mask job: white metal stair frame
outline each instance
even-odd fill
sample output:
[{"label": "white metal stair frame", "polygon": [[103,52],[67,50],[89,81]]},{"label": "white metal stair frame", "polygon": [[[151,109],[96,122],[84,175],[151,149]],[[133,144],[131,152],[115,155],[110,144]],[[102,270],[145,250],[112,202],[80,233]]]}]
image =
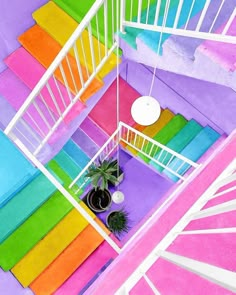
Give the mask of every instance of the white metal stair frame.
[{"label": "white metal stair frame", "polygon": [[[160,257],[200,276],[233,292],[236,292],[236,273],[228,270],[182,256],[166,251],[170,244],[180,235],[197,234],[195,235],[210,234],[236,233],[236,227],[215,229],[209,229],[190,231],[184,231],[184,229],[191,221],[195,219],[198,214],[209,200],[214,199],[217,191],[221,186],[222,179],[229,184],[233,182],[235,178],[232,181],[232,175],[236,168],[236,158],[231,163],[212,184],[205,192],[186,213],[172,229],[153,250],[143,261],[139,266],[117,291],[115,295],[129,294],[130,290],[134,287],[143,276],[147,276],[147,272],[156,261]],[[215,215],[222,212],[219,207],[219,209],[215,211]],[[228,192],[227,188],[226,190],[222,190],[221,195]],[[150,283],[150,288],[153,289],[153,282]],[[230,211],[236,210],[233,206]],[[232,185],[232,186],[236,192],[236,188]],[[149,280],[145,280],[148,284]]]},{"label": "white metal stair frame", "polygon": [[[104,9],[104,14],[108,14],[107,7],[107,0],[97,0],[93,5],[61,50],[57,56],[30,94],[24,103],[4,131],[6,135],[10,137],[14,140],[17,136],[17,123],[24,121],[24,115],[28,114],[27,110],[32,105],[34,105],[39,115],[48,127],[48,131],[46,134],[40,129],[40,137],[34,135],[34,133],[29,126],[28,130],[30,135],[34,137],[37,142],[37,146],[32,145],[34,155],[37,155],[42,148],[48,141],[63,121],[66,116],[97,75],[100,70],[107,61],[110,56],[117,47],[117,43],[114,37],[112,47],[108,48],[107,32],[108,28],[107,18],[105,17],[104,27],[105,35],[105,52],[103,57],[99,50],[99,57],[100,59],[98,64],[95,63],[95,57],[92,36],[91,22],[94,20],[98,26],[97,19],[97,14],[100,9]],[[91,55],[93,69],[93,73],[89,73],[87,64],[84,65],[87,70],[87,79],[82,75],[81,66],[78,49],[75,42],[80,39],[82,48],[84,53],[82,34],[87,29],[90,43],[90,52],[86,53]],[[70,50],[73,50],[82,87],[80,88],[76,85],[75,81],[68,57]],[[60,90],[58,82],[54,74],[57,69],[59,69],[63,78],[65,87],[67,91],[70,100],[67,105],[66,102]],[[75,95],[72,94],[67,81],[63,68],[62,61],[66,59],[76,93]],[[42,91],[46,89],[58,113],[57,115],[53,114],[43,96]],[[53,79],[53,83],[59,94],[65,108],[62,112],[60,109],[58,103],[55,98],[55,94],[49,83],[49,79]],[[38,96],[48,111],[50,119],[46,118],[40,108],[37,98]],[[30,138],[27,134],[23,137]],[[117,31],[115,26],[113,33]],[[29,138],[27,142],[31,143]],[[114,5],[112,9],[116,9]],[[15,133],[14,136],[11,134]],[[98,27],[97,31],[99,33]]]}]

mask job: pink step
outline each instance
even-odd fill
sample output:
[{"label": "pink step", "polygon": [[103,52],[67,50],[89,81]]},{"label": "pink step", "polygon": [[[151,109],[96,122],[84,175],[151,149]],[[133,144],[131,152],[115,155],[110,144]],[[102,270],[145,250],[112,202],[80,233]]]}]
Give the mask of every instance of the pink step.
[{"label": "pink step", "polygon": [[[224,194],[221,196],[220,196],[208,201],[206,205],[202,208],[205,209],[214,206],[215,206],[224,202],[230,201],[235,199],[235,190]],[[217,193],[219,193],[230,188],[234,186],[236,186],[236,181],[233,182],[223,187],[216,192]]]},{"label": "pink step", "polygon": [[194,235],[181,235],[177,237],[177,238],[168,249],[169,253],[170,252],[209,264],[232,271],[236,271],[236,257],[235,253],[236,245],[236,234],[204,234],[198,235]]},{"label": "pink step", "polygon": [[152,290],[148,284],[145,280],[145,279],[142,278],[133,288],[129,293],[131,295],[138,295],[142,294],[149,295],[153,295],[153,291]]},{"label": "pink step", "polygon": [[158,259],[155,264],[151,267],[147,273],[148,276],[157,288],[160,294],[169,295],[181,295],[185,294],[198,295],[232,295],[233,293],[203,278],[171,263],[162,259]]},{"label": "pink step", "polygon": [[[12,71],[8,68],[0,74],[0,92],[3,97],[11,104],[16,111],[20,108],[30,93],[29,88],[23,83],[19,79]],[[29,115],[25,114],[24,118],[34,130],[38,132],[38,134],[42,136],[42,131],[44,134],[48,132],[48,128],[45,123],[42,119],[37,111],[34,106],[30,106],[28,110]],[[59,136],[66,131],[64,124],[60,124],[62,125],[57,129],[55,133],[52,137],[49,142],[50,143],[54,142]],[[42,102],[37,98],[38,105],[39,104],[42,111],[50,123],[52,123],[52,119],[50,115]],[[37,122],[37,125],[34,123]]]},{"label": "pink step", "polygon": [[[206,41],[200,45],[197,50],[201,52],[209,57],[214,61],[219,64],[227,70],[230,71],[235,71],[236,67],[236,54],[235,56],[236,48],[236,44],[225,43],[219,42],[210,41]],[[234,36],[236,35],[236,19],[235,17],[228,31],[227,35]],[[223,30],[226,24],[224,24],[218,31],[217,29],[217,33],[221,33]]]},{"label": "pink step", "polygon": [[[32,90],[36,85],[45,72],[45,68],[34,58],[22,47],[21,47],[15,51],[9,56],[5,60],[6,63],[11,70]],[[67,115],[64,120],[67,124],[71,122],[76,116],[78,116],[85,107],[85,106],[82,102],[78,101],[71,111]],[[53,92],[61,112],[65,109],[63,102],[57,89],[57,87],[53,79],[49,79],[49,84]],[[44,87],[41,93],[52,111],[58,116],[58,112],[46,87]],[[61,93],[65,100],[66,104],[69,104],[70,100],[69,96],[65,87],[59,82],[58,83]]]},{"label": "pink step", "polygon": [[185,229],[186,230],[197,230],[206,229],[206,225],[208,229],[220,228],[229,227],[235,227],[236,221],[236,216],[235,211],[231,211],[233,212],[228,212],[226,213],[208,217],[203,218],[196,220],[194,220],[191,222],[189,224]]},{"label": "pink step", "polygon": [[[110,135],[116,130],[117,126],[116,119],[117,97],[117,89],[116,80],[115,80],[88,116],[109,135]],[[120,113],[120,120],[131,126],[133,126],[135,123],[131,116],[131,108],[132,104],[137,98],[141,96],[137,91],[121,78],[120,79],[120,84],[119,88],[120,96],[120,107],[119,105]]]},{"label": "pink step", "polygon": [[77,295],[80,291],[96,274],[111,258],[115,258],[117,254],[116,253],[109,245],[108,243],[104,241],[89,257],[74,273],[54,294],[55,295],[63,295],[68,294],[73,295]]}]

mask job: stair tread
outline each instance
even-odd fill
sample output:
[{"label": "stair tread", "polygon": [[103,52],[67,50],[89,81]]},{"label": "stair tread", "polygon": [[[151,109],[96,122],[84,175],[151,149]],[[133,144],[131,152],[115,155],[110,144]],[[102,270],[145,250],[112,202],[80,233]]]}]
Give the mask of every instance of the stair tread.
[{"label": "stair tread", "polygon": [[[218,44],[218,42],[209,41],[205,41],[196,49],[201,52],[205,55],[212,59],[215,62],[219,64],[225,68],[229,71],[235,71],[236,67],[236,62],[235,53],[236,45],[234,44],[220,42],[220,44]],[[227,35],[231,36],[235,36],[236,32],[236,21],[234,18],[227,32]],[[226,17],[225,24],[220,27],[216,32],[217,33],[222,33],[223,30],[226,24],[228,19]],[[221,14],[225,16],[227,17],[227,13]]]},{"label": "stair tread", "polygon": [[[94,4],[94,0],[88,0],[81,5],[81,3],[76,1],[70,0],[54,0],[55,3],[60,7],[69,15],[75,20],[79,23],[80,23],[86,14],[92,6]],[[98,19],[99,37],[99,41],[105,44],[104,27],[104,13],[102,9],[100,9],[97,15]],[[112,6],[108,4],[107,10],[108,8],[108,17],[107,19],[108,23],[107,28],[108,26],[108,46],[111,47],[113,43],[112,32],[112,28],[114,19],[112,20],[111,16],[113,15],[112,12]],[[97,32],[97,25],[94,18],[91,23],[92,25],[92,30],[93,34],[96,38],[98,37]],[[112,4],[115,5],[117,4]]]},{"label": "stair tread", "polygon": [[35,178],[25,187],[16,194],[13,199],[12,199],[2,208],[0,208],[0,220],[4,220],[4,223],[0,223],[0,243],[5,239],[21,224],[40,206],[56,191],[55,186],[42,174],[40,174]]},{"label": "stair tread", "polygon": [[[174,117],[174,114],[168,109],[166,109],[162,111],[161,112],[159,119],[153,124],[146,127],[145,128],[142,132],[143,133],[149,137],[152,138]],[[142,143],[143,143],[140,137],[138,135],[137,138],[136,147],[140,149],[142,147]],[[135,149],[129,146],[127,146],[127,149],[133,153],[135,155],[137,155],[139,152]]]},{"label": "stair tread", "polygon": [[72,179],[74,179],[81,171],[82,170],[73,160],[64,150],[61,150],[54,158],[54,159],[60,166],[71,178]]},{"label": "stair tread", "polygon": [[[1,79],[0,88],[0,92],[4,97],[11,105],[15,110],[19,110],[22,105],[30,93],[30,89],[8,68],[0,74],[0,81]],[[45,123],[36,110],[33,106],[30,106],[27,111],[30,116],[34,118],[34,119],[40,127],[40,128],[44,133],[48,132],[48,128]],[[40,135],[40,131],[29,116],[25,115],[24,118],[29,125],[32,126]],[[39,100],[37,100],[45,116],[50,122],[51,118],[42,102]]]},{"label": "stair tread", "polygon": [[203,293],[203,290],[207,290],[207,294],[217,294],[232,295],[233,293],[216,284],[205,279],[195,274],[161,258],[154,263],[147,273],[148,276],[153,283],[158,289],[161,294],[174,294],[178,295],[185,294],[190,294],[199,295]]},{"label": "stair tread", "polygon": [[[21,47],[15,51],[9,56],[7,57],[5,61],[8,66],[28,87],[32,90],[36,85],[45,72],[45,68],[34,58],[22,47]],[[64,122],[68,124],[86,107],[81,101],[78,101],[73,109],[68,113],[64,119]],[[49,80],[49,84],[53,92],[61,112],[65,109],[65,107],[62,101],[56,85],[52,77]],[[44,87],[41,92],[45,100],[54,114],[58,116],[59,114],[47,89]],[[65,87],[59,82],[58,83],[59,88],[66,104],[70,104],[70,98]]]},{"label": "stair tread", "polygon": [[72,136],[73,141],[88,155],[88,157],[92,158],[98,151],[99,148],[93,140],[83,131],[79,128],[78,128],[74,134]]},{"label": "stair tread", "polygon": [[[179,114],[177,115],[176,115],[153,137],[153,141],[154,140],[164,145],[166,145],[182,128],[187,124],[187,120],[181,115]],[[145,162],[149,162],[151,160],[150,159],[140,153],[138,154]],[[148,153],[151,151],[151,144],[147,143],[149,144],[146,145],[145,152]],[[158,151],[158,149],[153,150],[149,155],[153,157]]]},{"label": "stair tread", "polygon": [[[196,260],[225,269],[235,272],[236,270],[236,257],[232,254],[235,252],[236,242],[233,234],[212,234],[196,235],[182,235],[178,236],[168,249],[168,251],[174,253],[178,255],[182,255],[192,259]],[[228,253],[228,255],[219,255],[219,253],[224,253]],[[198,251],[195,250],[198,249]]]},{"label": "stair tread", "polygon": [[0,294],[11,295],[34,295],[32,291],[28,288],[23,288],[21,285],[10,271],[8,272],[4,272],[0,267],[0,283],[1,281],[0,288]]},{"label": "stair tread", "polygon": [[107,141],[108,137],[99,126],[94,123],[88,116],[82,123],[80,126],[81,130],[83,130],[96,144],[100,147]]},{"label": "stair tread", "polygon": [[[171,36],[171,34],[161,34],[158,32],[156,32],[148,30],[143,30],[138,36],[139,39],[143,41],[146,45],[154,51],[156,52],[158,48],[159,44],[159,40],[161,36],[161,45]],[[178,7],[178,1],[172,1],[169,9],[166,21],[166,26],[171,27],[173,27]],[[177,28],[180,28],[187,22],[189,13],[191,6],[190,6],[188,1],[184,1],[183,4],[179,18],[178,25],[177,23]],[[194,5],[191,13],[191,17],[192,17],[202,10],[201,9],[205,6],[205,0],[199,0],[196,5]],[[158,19],[158,26],[162,25],[164,17],[164,16],[163,12]],[[161,46],[160,51],[161,54],[162,52],[162,46]],[[154,19],[153,17],[152,22],[153,24]]]},{"label": "stair tread", "polygon": [[82,169],[87,165],[90,160],[90,159],[84,152],[74,141],[70,139],[66,144],[67,145],[64,145],[63,149],[81,168]]},{"label": "stair tread", "polygon": [[[109,135],[110,135],[117,129],[116,114],[117,113],[116,108],[117,102],[116,104],[117,96],[117,83],[115,80],[90,113],[89,116],[99,127]],[[126,81],[119,77],[120,107],[120,121],[124,122],[130,126],[133,126],[135,123],[131,115],[130,111],[132,104],[140,95],[136,90],[129,85]],[[107,111],[109,108],[109,112]]]},{"label": "stair tread", "polygon": [[88,223],[76,209],[74,209],[66,215],[43,239],[36,244],[36,246],[29,251],[12,269],[13,274],[14,274],[24,287],[28,286],[32,281],[36,279],[42,271],[52,263],[52,262],[77,236],[88,224]]},{"label": "stair tread", "polygon": [[101,244],[84,262],[64,283],[55,293],[55,295],[65,295],[63,294],[77,295],[82,289],[89,281],[99,270],[104,265],[109,261],[117,256],[117,254],[105,240]]},{"label": "stair tread", "polygon": [[[48,68],[51,64],[62,48],[60,44],[57,42],[38,25],[35,25],[21,35],[17,38],[24,48],[46,68]],[[62,60],[62,65],[64,70],[67,81],[71,91],[75,94],[76,90],[74,83],[71,77],[70,69],[74,76],[76,86],[78,90],[81,89],[82,85],[80,80],[79,73],[77,69],[77,65],[75,59],[70,55],[68,55],[68,62],[71,68],[69,69],[66,59]],[[95,78],[88,87],[80,98],[84,102],[100,88],[102,87],[103,83]],[[55,72],[55,77],[64,85],[64,81],[59,68]],[[87,75],[85,67],[81,67],[83,79],[85,82],[87,79]]]},{"label": "stair tread", "polygon": [[[216,142],[217,138],[218,140],[220,136],[220,134],[218,133],[210,127],[206,125],[199,133],[181,152],[180,154],[189,159],[195,162],[209,149],[212,144]],[[183,160],[175,159],[170,163],[169,167],[175,167],[174,170],[178,168],[182,164]],[[174,181],[178,181],[178,177],[166,170],[163,170],[163,173],[168,176]],[[183,172],[185,173],[190,166],[188,164],[184,164],[180,169],[178,173],[182,174]]]},{"label": "stair tread", "polygon": [[5,181],[1,181],[0,196],[0,207],[4,206],[9,200],[13,198],[15,193],[22,189],[28,183],[37,175],[38,171],[30,162],[17,148],[4,133],[0,130],[0,140],[1,152],[0,159],[1,163],[0,168],[0,178]]},{"label": "stair tread", "polygon": [[[179,153],[183,150],[185,146],[189,144],[197,134],[201,131],[203,127],[194,120],[192,119],[166,144],[167,147],[173,150],[178,153]],[[167,164],[168,162],[171,158],[171,154],[169,153],[163,153],[161,156],[159,151],[154,157],[156,159],[160,156],[159,160],[164,164]],[[164,168],[152,161],[148,162],[159,171],[162,171]]]},{"label": "stair tread", "polygon": [[[33,17],[37,23],[59,43],[63,46],[77,27],[78,23],[67,14],[59,7],[53,2],[49,0],[49,2],[37,10],[33,13]],[[82,39],[84,44],[85,52],[88,47],[86,58],[86,60],[83,56],[83,54],[79,54],[81,57],[80,61],[84,66],[88,65],[89,70],[92,74],[93,71],[91,54],[88,54],[90,51],[88,32],[84,31],[82,35]],[[113,53],[105,65],[99,73],[99,76],[102,78],[108,74],[116,65],[117,57]],[[95,62],[98,66],[99,62],[99,56],[98,43],[97,39],[93,36],[93,41],[95,58]],[[105,47],[101,42],[100,45],[101,56],[105,56]],[[76,43],[79,52],[83,53],[80,41]],[[74,51],[69,52],[74,56]]]},{"label": "stair tread", "polygon": [[[30,284],[30,288],[37,294],[50,294],[56,290],[87,258],[103,241],[103,237],[89,224],[77,237],[49,266],[34,282]],[[100,224],[108,235],[109,232],[103,224],[96,217],[96,221]]]}]

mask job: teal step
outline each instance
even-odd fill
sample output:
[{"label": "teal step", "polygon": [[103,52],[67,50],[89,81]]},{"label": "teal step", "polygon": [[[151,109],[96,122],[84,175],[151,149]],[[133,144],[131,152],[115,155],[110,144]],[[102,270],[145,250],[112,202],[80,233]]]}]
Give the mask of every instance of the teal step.
[{"label": "teal step", "polygon": [[43,174],[39,174],[36,178],[14,196],[4,207],[0,208],[0,220],[5,221],[0,223],[0,243],[5,239],[19,226],[36,210],[56,191],[55,187]]},{"label": "teal step", "polygon": [[[178,114],[172,118],[152,139],[164,145],[165,145],[183,128],[187,123],[187,121],[182,115]],[[161,150],[156,148],[152,149],[152,144],[147,144],[145,147],[145,152],[151,156],[152,157]],[[138,155],[147,163],[151,160],[145,156],[141,153],[139,151]]]},{"label": "teal step", "polygon": [[[206,125],[206,127],[202,129],[196,137],[184,148],[180,154],[196,163],[198,159],[219,139],[220,135],[219,133],[218,133],[210,127]],[[179,167],[178,173],[183,176],[190,167],[190,165],[185,163],[184,166],[182,160],[176,158],[176,159],[171,162],[169,166],[169,168],[174,169],[172,170],[177,171],[178,167]],[[175,182],[179,180],[179,178],[167,170],[166,169],[162,171],[164,172],[163,173]]]},{"label": "teal step", "polygon": [[80,173],[82,169],[78,166],[70,156],[62,149],[54,158],[54,159],[60,166],[70,177],[72,180]]},{"label": "teal step", "polygon": [[[166,146],[172,150],[178,153],[180,153],[193,139],[203,128],[203,127],[194,120],[192,119],[168,142]],[[164,165],[165,165],[170,161],[172,154],[166,151],[164,152],[158,152],[155,156],[154,158],[157,159]],[[153,161],[148,162],[156,169],[161,172],[164,168]]]},{"label": "teal step", "polygon": [[[156,52],[158,48],[160,37],[161,39],[161,45],[172,35],[166,33],[162,34],[159,32],[152,31],[148,30],[143,30],[137,37],[141,40],[150,48],[154,51]],[[184,1],[183,4],[179,18],[177,26],[177,28],[181,28],[187,22],[191,6],[190,1]],[[178,7],[178,5],[176,5],[178,1],[174,0],[170,0],[170,6],[167,17],[166,22],[166,26],[169,27],[173,27]],[[195,1],[191,13],[191,17],[193,17],[202,10],[205,4],[205,0],[198,0],[200,1]],[[157,23],[160,27],[161,26],[163,22],[163,15],[165,15],[161,13]],[[163,4],[166,4],[166,1],[162,1]],[[159,49],[161,49],[160,54],[162,53],[162,47]]]},{"label": "teal step", "polygon": [[83,169],[88,163],[90,160],[90,159],[79,147],[73,140],[69,140],[63,148],[64,151],[77,163],[79,167]]},{"label": "teal step", "polygon": [[38,174],[38,170],[36,169],[7,137],[1,130],[0,133],[0,147],[1,151],[0,156],[0,177],[1,181],[0,190],[0,208],[6,204],[9,200]]},{"label": "teal step", "polygon": [[[22,224],[5,240],[0,245],[0,266],[6,271],[12,268],[17,263],[43,238],[47,235],[47,233],[55,227],[74,207],[59,191],[55,191],[46,202],[45,202]],[[60,166],[53,160],[48,163],[47,168],[54,172],[59,178],[64,180],[67,185],[72,181]],[[76,197],[74,198],[80,203],[80,198]]]}]

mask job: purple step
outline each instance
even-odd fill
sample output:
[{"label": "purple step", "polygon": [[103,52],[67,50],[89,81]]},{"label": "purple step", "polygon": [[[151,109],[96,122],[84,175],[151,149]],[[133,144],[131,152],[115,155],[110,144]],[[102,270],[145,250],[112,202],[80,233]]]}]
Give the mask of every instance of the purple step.
[{"label": "purple step", "polygon": [[83,130],[96,144],[100,147],[107,141],[108,137],[108,135],[103,132],[101,128],[97,125],[96,124],[91,118],[87,117],[82,123],[80,126],[81,130]]},{"label": "purple step", "polygon": [[[16,125],[18,130],[14,130],[14,132],[23,143],[30,151],[34,150],[33,146],[37,146],[38,142],[35,138],[39,138],[37,134],[33,131],[29,132],[29,128],[26,122],[22,121]],[[15,116],[16,112],[14,109],[5,98],[0,95],[0,117],[1,122],[5,129],[10,122],[13,117]],[[44,153],[50,153],[51,149],[46,143],[44,150]],[[27,134],[28,138],[28,140],[26,140],[24,136],[21,135],[23,134]],[[43,155],[39,155],[39,159],[43,160]]]},{"label": "purple step", "polygon": [[10,271],[6,272],[4,272],[0,267],[0,294],[5,295],[33,295],[34,293],[28,288],[23,288],[22,286]]},{"label": "purple step", "polygon": [[171,263],[160,258],[154,264],[149,270],[147,274],[150,279],[157,288],[160,294],[171,295],[180,295],[187,294],[196,295],[207,294],[232,295],[233,293],[197,275],[190,272]]},{"label": "purple step", "polygon": [[99,148],[97,144],[86,134],[79,128],[78,128],[74,134],[72,136],[73,141],[91,158],[96,154]]},{"label": "purple step", "polygon": [[[165,43],[164,47],[167,46],[172,50],[176,52],[181,56],[185,56],[192,60],[194,60],[195,51],[198,47],[203,41],[202,39],[182,37],[183,36],[172,35]],[[221,12],[219,16],[216,20],[212,30],[214,32],[224,23],[228,20],[236,4],[236,0],[226,0],[223,5]],[[223,0],[215,0],[210,2],[207,12],[201,27],[200,31],[207,32],[211,26],[213,20]],[[190,19],[187,29],[194,30],[199,20],[200,13]],[[219,43],[216,44],[219,46]],[[232,44],[229,45],[232,46]]]},{"label": "purple step", "polygon": [[0,49],[0,72],[4,70],[6,66],[3,61],[6,57],[20,46],[19,42],[17,40],[18,36],[29,28],[34,25],[34,21],[32,17],[32,12],[41,6],[48,2],[48,0],[40,0],[34,1],[24,0],[18,1],[20,0],[11,0],[10,8],[7,2],[2,2],[0,13],[0,19],[5,21],[1,21]]}]

